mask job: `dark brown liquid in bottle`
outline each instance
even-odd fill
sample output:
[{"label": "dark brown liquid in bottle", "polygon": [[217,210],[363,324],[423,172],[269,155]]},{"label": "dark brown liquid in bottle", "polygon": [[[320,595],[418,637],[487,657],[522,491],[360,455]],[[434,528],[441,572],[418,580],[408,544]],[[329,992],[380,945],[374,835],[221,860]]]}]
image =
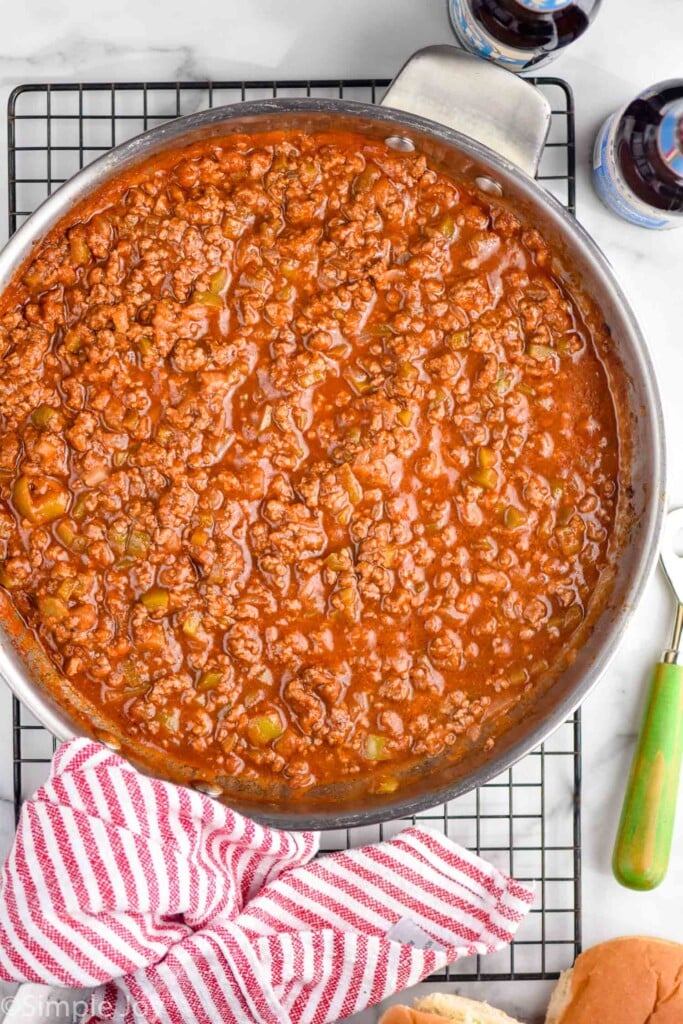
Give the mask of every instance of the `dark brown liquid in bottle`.
[{"label": "dark brown liquid in bottle", "polygon": [[578,0],[554,11],[542,10],[521,4],[515,0],[470,0],[473,14],[487,32],[502,44],[522,50],[542,50],[548,53],[565,46],[577,39],[588,27],[602,0]]},{"label": "dark brown liquid in bottle", "polygon": [[659,210],[683,213],[683,80],[670,80],[654,86],[635,99],[626,109],[620,120],[616,135],[616,150],[619,166],[626,183],[640,199]]}]

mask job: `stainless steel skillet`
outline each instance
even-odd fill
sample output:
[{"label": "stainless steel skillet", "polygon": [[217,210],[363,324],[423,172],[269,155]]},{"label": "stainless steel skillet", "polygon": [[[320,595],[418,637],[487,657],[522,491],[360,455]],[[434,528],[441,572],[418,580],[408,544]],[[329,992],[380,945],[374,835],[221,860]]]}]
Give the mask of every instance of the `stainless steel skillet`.
[{"label": "stainless steel skillet", "polygon": [[94,190],[157,153],[206,138],[290,128],[357,131],[400,148],[416,148],[456,178],[497,197],[544,234],[556,255],[557,271],[588,296],[610,329],[612,342],[605,366],[621,399],[622,499],[614,545],[616,571],[605,610],[586,632],[574,662],[515,719],[490,752],[475,746],[459,761],[436,761],[408,774],[394,794],[369,795],[361,785],[342,785],[295,800],[285,793],[257,794],[231,780],[206,779],[199,769],[159,758],[123,737],[112,737],[94,709],[83,707],[74,715],[74,696],[41,656],[6,601],[0,609],[5,625],[0,637],[0,674],[43,724],[61,739],[86,730],[119,747],[133,761],[158,774],[205,789],[244,812],[284,828],[339,827],[410,815],[482,784],[539,744],[584,698],[606,667],[654,564],[664,504],[664,441],[659,395],[644,339],[606,260],[577,222],[533,180],[549,123],[548,103],[527,82],[449,47],[434,47],[416,54],[399,73],[380,107],[335,100],[279,100],[239,104],[192,115],[156,128],[115,149],[79,173],[50,198],[19,231],[0,255],[0,287],[4,289],[44,235]]}]

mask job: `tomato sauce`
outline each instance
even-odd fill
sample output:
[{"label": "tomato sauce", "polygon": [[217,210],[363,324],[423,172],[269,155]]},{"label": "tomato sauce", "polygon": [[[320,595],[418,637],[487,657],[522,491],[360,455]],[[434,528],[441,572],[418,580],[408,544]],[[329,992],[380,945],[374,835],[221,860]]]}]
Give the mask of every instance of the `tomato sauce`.
[{"label": "tomato sauce", "polygon": [[0,324],[0,581],[58,669],[117,732],[211,774],[297,790],[364,775],[376,791],[396,789],[399,767],[477,743],[494,744],[511,703],[528,699],[552,672],[592,607],[607,570],[618,496],[619,452],[614,401],[591,331],[571,293],[554,272],[545,239],[501,204],[445,176],[425,159],[355,135],[291,133],[208,141],[149,164],[87,202],[45,240],[3,300]]}]

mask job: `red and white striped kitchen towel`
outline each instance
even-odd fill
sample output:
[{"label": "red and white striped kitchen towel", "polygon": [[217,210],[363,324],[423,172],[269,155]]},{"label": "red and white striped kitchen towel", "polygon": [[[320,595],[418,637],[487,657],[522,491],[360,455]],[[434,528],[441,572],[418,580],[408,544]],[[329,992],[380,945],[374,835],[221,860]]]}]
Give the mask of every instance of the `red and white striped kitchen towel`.
[{"label": "red and white striped kitchen towel", "polygon": [[261,827],[198,792],[143,777],[124,760],[101,745],[80,738],[63,745],[55,756],[50,780],[23,809],[15,844],[3,871],[0,898],[0,975],[6,980],[25,980],[95,988],[87,1021],[144,1022],[234,1022],[324,1024],[349,1015],[465,956],[496,951],[509,943],[533,900],[529,890],[434,831],[411,827],[390,841],[313,860],[319,841],[314,833],[285,833]]}]

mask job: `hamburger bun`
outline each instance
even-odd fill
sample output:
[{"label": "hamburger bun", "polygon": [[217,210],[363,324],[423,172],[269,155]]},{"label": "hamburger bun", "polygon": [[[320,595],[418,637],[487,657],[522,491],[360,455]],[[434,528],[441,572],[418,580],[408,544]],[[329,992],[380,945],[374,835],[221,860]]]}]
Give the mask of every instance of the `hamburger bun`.
[{"label": "hamburger bun", "polygon": [[645,937],[625,937],[606,942],[589,949],[578,957],[573,968],[562,975],[553,993],[546,1017],[546,1024],[683,1024],[683,944]]},{"label": "hamburger bun", "polygon": [[389,1009],[382,1017],[379,1024],[520,1024],[505,1013],[481,1002],[450,994],[435,993],[417,1000],[412,1009],[402,1006],[396,1006]]}]

